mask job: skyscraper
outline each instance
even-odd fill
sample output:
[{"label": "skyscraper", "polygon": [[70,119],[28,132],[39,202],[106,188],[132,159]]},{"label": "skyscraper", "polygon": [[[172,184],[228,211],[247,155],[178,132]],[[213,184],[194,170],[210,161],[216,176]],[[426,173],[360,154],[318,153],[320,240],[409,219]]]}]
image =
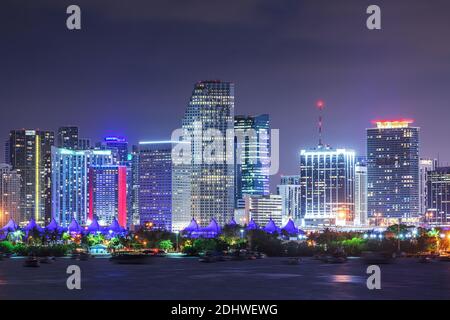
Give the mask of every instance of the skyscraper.
[{"label": "skyscraper", "polygon": [[146,141],[139,143],[139,200],[138,199],[139,206],[140,224],[152,223],[154,229],[167,230],[172,231],[172,147],[175,142],[167,141]]},{"label": "skyscraper", "polygon": [[358,162],[355,166],[355,211],[354,226],[364,226],[368,224],[367,195],[367,166],[365,162]]},{"label": "skyscraper", "polygon": [[22,130],[12,130],[10,134],[9,149],[10,163],[12,167],[21,177],[21,213],[19,223],[28,221],[33,218],[37,221],[49,220],[51,215],[51,148],[54,144],[54,133],[50,131]]},{"label": "skyscraper", "polygon": [[61,127],[58,129],[57,138],[57,147],[62,148],[75,150],[78,149],[79,143],[79,132],[78,127],[74,126],[64,126],[66,127]]},{"label": "skyscraper", "polygon": [[20,198],[21,178],[19,174],[14,170],[12,170],[12,166],[5,164],[0,164],[0,226],[5,225],[11,218],[16,222],[20,220]]},{"label": "skyscraper", "polygon": [[301,150],[300,157],[301,210],[302,217],[307,225],[315,226],[320,225],[346,225],[353,224],[354,216],[354,185],[355,163],[355,152],[351,150],[341,149],[333,149],[327,146],[319,145],[316,149],[308,150]]},{"label": "skyscraper", "polygon": [[282,222],[283,224],[287,223],[290,218],[297,224],[304,225],[304,221],[302,221],[301,216],[301,194],[300,175],[295,175],[293,176],[281,176],[281,181],[277,188],[277,193],[281,196],[282,202]]},{"label": "skyscraper", "polygon": [[[189,175],[190,186],[181,192],[174,198],[175,204],[173,220],[175,228],[181,227],[181,224],[189,223],[190,218],[194,217],[202,225],[207,225],[213,217],[221,226],[231,220],[234,210],[234,84],[228,82],[214,81],[202,81],[195,85],[191,98],[183,119],[183,141],[190,143],[191,164],[189,168],[182,169],[183,173],[174,178],[178,181],[185,178],[184,174]],[[190,193],[190,197],[183,195],[186,191]]]},{"label": "skyscraper", "polygon": [[107,150],[112,150],[115,155],[117,162],[123,165],[127,162],[128,158],[128,141],[123,137],[114,136],[104,137],[105,147]]},{"label": "skyscraper", "polygon": [[437,168],[434,171],[428,172],[428,180],[427,184],[428,196],[427,198],[428,202],[428,211],[425,216],[425,218],[428,223],[441,226],[450,224],[450,167],[443,167]]},{"label": "skyscraper", "polygon": [[369,217],[381,216],[384,219],[415,218],[419,217],[419,128],[411,126],[413,120],[395,120],[391,121],[375,121],[377,127],[373,128],[367,129],[367,158],[368,176],[368,205]]},{"label": "skyscraper", "polygon": [[88,171],[91,166],[113,165],[113,157],[111,151],[107,150],[74,150],[52,147],[52,215],[58,223],[64,226],[68,226],[74,217],[82,225],[87,224],[89,199],[88,188]]},{"label": "skyscraper", "polygon": [[427,191],[428,183],[428,173],[435,170],[438,165],[436,159],[420,159],[419,164],[419,198],[420,202],[419,207],[419,213],[422,217],[427,211],[428,203],[428,189]]},{"label": "skyscraper", "polygon": [[269,115],[264,114],[257,116],[235,116],[234,122],[235,136],[235,200],[237,201],[247,195],[269,195],[270,191],[269,185],[270,147],[270,137]]},{"label": "skyscraper", "polygon": [[126,166],[118,165],[98,165],[98,166],[89,166],[88,181],[89,205],[88,215],[90,220],[97,219],[100,225],[110,225],[116,218],[120,226],[127,227],[127,170]]}]

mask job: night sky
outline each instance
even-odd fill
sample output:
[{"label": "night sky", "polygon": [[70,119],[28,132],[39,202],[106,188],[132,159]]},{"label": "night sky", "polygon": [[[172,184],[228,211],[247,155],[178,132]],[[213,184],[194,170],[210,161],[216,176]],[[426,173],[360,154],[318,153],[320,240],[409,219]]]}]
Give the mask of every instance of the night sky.
[{"label": "night sky", "polygon": [[[365,128],[372,126],[371,120],[387,118],[414,118],[421,129],[421,157],[440,157],[442,164],[450,163],[450,0],[415,1],[409,0],[312,0],[308,1],[292,0],[126,0],[52,0],[2,0],[0,14],[0,139],[6,140],[9,130],[17,128],[35,128],[55,130],[62,125],[79,125],[82,137],[90,137],[94,142],[106,135],[114,134],[126,136],[132,144],[139,140],[168,139],[173,129],[178,128],[194,84],[198,80],[218,79],[235,82],[236,88],[235,114],[270,114],[273,128],[281,128],[281,174],[298,174],[298,150],[317,145],[315,101],[320,98],[326,101],[324,141],[335,147],[352,148],[365,155]],[[82,31],[69,31],[66,27],[66,7],[71,4],[80,5],[82,12]],[[366,28],[366,7],[375,3],[382,8],[382,30],[370,31]]]}]

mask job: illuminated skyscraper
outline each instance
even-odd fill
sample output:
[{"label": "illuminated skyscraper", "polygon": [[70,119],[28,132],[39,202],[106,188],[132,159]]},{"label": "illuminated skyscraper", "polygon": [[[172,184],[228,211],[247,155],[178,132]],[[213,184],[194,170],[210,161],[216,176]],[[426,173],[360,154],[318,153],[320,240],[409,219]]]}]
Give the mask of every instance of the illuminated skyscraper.
[{"label": "illuminated skyscraper", "polygon": [[234,122],[235,136],[235,189],[236,193],[235,198],[235,202],[247,195],[269,195],[270,191],[269,185],[270,145],[269,138],[270,134],[269,115],[264,114],[257,116],[235,116]]},{"label": "illuminated skyscraper", "polygon": [[368,224],[367,193],[367,166],[365,162],[358,162],[355,167],[355,211],[354,226],[364,226]]},{"label": "illuminated skyscraper", "polygon": [[277,195],[259,196],[255,195],[253,196],[244,196],[245,202],[245,212],[247,221],[253,221],[260,226],[263,227],[272,219],[279,228],[282,224],[282,201],[281,196]]},{"label": "illuminated skyscraper", "polygon": [[419,214],[422,216],[427,212],[428,202],[428,173],[435,170],[438,165],[436,159],[420,159],[419,164],[419,181],[420,179],[419,188],[419,198],[420,196]]},{"label": "illuminated skyscraper", "polygon": [[173,143],[169,141],[147,141],[139,143],[139,150],[138,154],[139,158],[139,206],[140,224],[153,223],[151,228],[172,231],[172,150]]},{"label": "illuminated skyscraper", "polygon": [[89,199],[88,188],[88,171],[91,166],[113,165],[113,157],[110,150],[74,150],[52,147],[52,215],[59,224],[63,226],[68,226],[74,217],[82,225],[87,224]]},{"label": "illuminated skyscraper", "polygon": [[280,185],[277,186],[277,193],[281,196],[282,202],[282,221],[283,225],[287,223],[290,218],[293,219],[296,224],[300,225],[304,225],[304,222],[301,218],[301,193],[300,176],[297,175],[293,176],[281,176],[281,180]]},{"label": "illuminated skyscraper", "polygon": [[18,223],[23,223],[28,221],[33,218],[39,222],[49,221],[51,214],[51,148],[54,144],[54,133],[50,131],[22,130],[13,130],[10,132],[9,149],[10,163],[12,167],[21,177],[21,214]]},{"label": "illuminated skyscraper", "polygon": [[354,216],[354,185],[355,163],[355,152],[351,150],[341,149],[333,149],[320,144],[316,149],[308,150],[302,150],[300,154],[300,173],[301,195],[301,213],[306,225],[346,225],[353,224]]},{"label": "illuminated skyscraper", "polygon": [[122,137],[112,136],[108,136],[110,137],[105,137],[104,141],[105,143],[105,148],[109,150],[112,150],[117,160],[117,162],[123,165],[127,162],[128,158],[128,143],[126,139]]},{"label": "illuminated skyscraper", "polygon": [[11,219],[15,221],[20,221],[20,201],[21,179],[20,175],[7,164],[0,164],[0,225],[3,226]]},{"label": "illuminated skyscraper", "polygon": [[116,218],[120,226],[127,227],[127,170],[126,166],[116,165],[98,165],[89,167],[88,180],[89,206],[88,215],[90,220],[97,219],[100,225],[110,225]]},{"label": "illuminated skyscraper", "polygon": [[234,212],[234,84],[228,82],[214,81],[203,81],[196,84],[184,116],[182,125],[183,129],[183,139],[190,144],[191,154],[190,168],[179,169],[176,165],[177,176],[173,178],[178,181],[187,178],[191,186],[180,191],[174,199],[175,204],[173,220],[174,229],[185,227],[193,216],[202,225],[207,225],[213,217],[221,226],[230,221]]},{"label": "illuminated skyscraper", "polygon": [[415,218],[419,216],[419,128],[411,126],[413,120],[396,120],[392,121],[374,121],[378,127],[367,129],[367,146],[368,188],[368,205],[369,217],[381,217],[384,219]]},{"label": "illuminated skyscraper", "polygon": [[58,129],[57,138],[57,145],[59,148],[63,148],[75,150],[78,149],[79,143],[79,138],[78,127],[74,126],[64,126],[66,127],[61,127]]},{"label": "illuminated skyscraper", "polygon": [[439,226],[450,225],[450,167],[440,167],[442,168],[437,168],[433,171],[428,172],[428,180],[427,184],[428,196],[427,198],[428,202],[428,210],[425,216],[425,221],[431,224],[437,225]]}]

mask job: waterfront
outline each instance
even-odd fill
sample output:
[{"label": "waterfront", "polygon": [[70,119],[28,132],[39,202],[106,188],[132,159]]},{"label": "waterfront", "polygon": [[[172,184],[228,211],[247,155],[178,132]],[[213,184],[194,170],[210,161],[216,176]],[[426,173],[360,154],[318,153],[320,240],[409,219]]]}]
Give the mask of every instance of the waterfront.
[{"label": "waterfront", "polygon": [[[51,264],[42,264],[40,268],[23,268],[23,259],[13,258],[0,261],[0,300],[9,299],[186,299],[222,299],[226,300],[247,299],[347,299],[450,299],[450,263],[436,261],[424,265],[412,258],[399,259],[393,264],[381,265],[381,290],[368,290],[366,286],[366,266],[358,259],[350,259],[346,264],[327,264],[307,258],[299,265],[288,265],[285,258],[270,258],[252,261],[231,261],[206,264],[200,263],[194,258],[154,258],[151,265],[117,265],[104,258],[97,258],[86,261],[78,261],[61,257]],[[81,290],[68,290],[66,286],[66,267],[75,263],[81,267]]]}]

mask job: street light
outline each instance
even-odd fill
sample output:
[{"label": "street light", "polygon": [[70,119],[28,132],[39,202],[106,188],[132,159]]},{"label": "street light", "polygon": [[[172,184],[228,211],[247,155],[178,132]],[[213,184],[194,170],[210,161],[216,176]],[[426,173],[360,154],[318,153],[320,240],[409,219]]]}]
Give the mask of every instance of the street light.
[{"label": "street light", "polygon": [[240,229],[240,238],[243,239],[244,229]]},{"label": "street light", "polygon": [[178,239],[179,235],[179,231],[175,231],[176,237],[176,252],[178,252],[179,238]]}]

